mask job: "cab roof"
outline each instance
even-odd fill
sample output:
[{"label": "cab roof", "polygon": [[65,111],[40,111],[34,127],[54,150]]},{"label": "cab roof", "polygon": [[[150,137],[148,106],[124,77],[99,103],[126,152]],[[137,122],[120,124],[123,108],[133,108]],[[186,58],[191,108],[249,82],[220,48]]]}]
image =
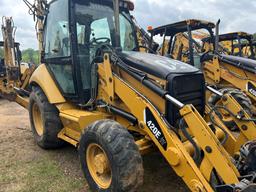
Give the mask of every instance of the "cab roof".
[{"label": "cab roof", "polygon": [[[246,32],[231,32],[233,33],[228,33],[219,35],[219,40],[220,42],[225,41],[229,41],[238,39],[238,37],[243,38],[241,39],[246,39],[250,41],[252,40],[253,36],[250,34]],[[207,37],[207,38],[202,39],[203,42],[209,42],[210,40],[211,39]]]},{"label": "cab roof", "polygon": [[172,36],[178,33],[182,33],[188,31],[187,26],[190,26],[191,30],[206,29],[211,29],[215,28],[215,24],[214,23],[202,20],[190,19],[191,20],[186,20],[170,24],[161,26],[148,31],[154,36],[155,35],[161,35]]}]

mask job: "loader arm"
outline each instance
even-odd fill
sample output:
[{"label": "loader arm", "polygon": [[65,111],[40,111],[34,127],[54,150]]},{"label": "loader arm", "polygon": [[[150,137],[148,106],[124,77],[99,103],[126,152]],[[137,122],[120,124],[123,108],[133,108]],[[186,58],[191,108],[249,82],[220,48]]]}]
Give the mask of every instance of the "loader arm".
[{"label": "loader arm", "polygon": [[[182,141],[177,135],[171,126],[167,122],[165,118],[149,100],[142,94],[125,81],[117,74],[113,70],[113,75],[111,75],[111,71],[105,70],[105,75],[101,74],[102,76],[109,77],[113,77],[113,81],[107,81],[106,89],[110,90],[110,97],[112,101],[121,100],[127,107],[130,113],[136,117],[138,124],[138,128],[147,135],[148,135],[163,155],[179,176],[181,176],[184,181],[192,191],[214,191],[210,180],[214,171],[216,172],[226,185],[235,185],[239,183],[239,177],[240,175],[230,158],[230,156],[218,140],[223,138],[223,132],[220,130],[216,131],[217,135],[216,135],[193,106],[189,105],[184,105],[179,102],[170,96],[166,95],[164,97],[175,103],[175,104],[181,108],[180,113],[186,124],[189,133],[191,133],[191,137],[197,144],[199,148],[203,151],[204,155],[199,164],[197,164],[190,155],[195,153],[192,144],[187,141]],[[108,56],[104,55],[104,65],[99,67],[111,69],[111,62]],[[102,74],[104,70],[100,70]],[[119,65],[115,62],[116,65]]]}]

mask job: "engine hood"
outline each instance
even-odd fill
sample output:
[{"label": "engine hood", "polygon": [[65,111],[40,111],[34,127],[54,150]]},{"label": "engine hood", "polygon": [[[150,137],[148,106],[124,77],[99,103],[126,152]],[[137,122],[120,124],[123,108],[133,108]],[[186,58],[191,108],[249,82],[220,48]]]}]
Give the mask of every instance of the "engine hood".
[{"label": "engine hood", "polygon": [[138,52],[123,52],[119,55],[123,61],[130,66],[144,72],[160,78],[163,79],[167,79],[167,77],[171,74],[187,74],[196,73],[200,71],[196,68],[188,64],[175,60],[165,57],[153,54]]},{"label": "engine hood", "polygon": [[256,61],[251,59],[237,56],[234,56],[221,54],[221,59],[224,60],[232,62],[232,64],[238,67],[253,73],[256,73]]}]

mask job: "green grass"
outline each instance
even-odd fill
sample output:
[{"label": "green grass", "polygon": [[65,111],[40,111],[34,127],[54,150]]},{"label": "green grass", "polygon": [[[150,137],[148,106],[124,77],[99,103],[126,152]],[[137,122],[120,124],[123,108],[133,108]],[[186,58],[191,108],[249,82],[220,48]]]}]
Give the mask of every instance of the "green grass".
[{"label": "green grass", "polygon": [[45,158],[43,159],[37,160],[27,163],[22,162],[18,161],[8,167],[1,167],[0,176],[0,187],[1,185],[0,191],[9,192],[70,192],[70,191],[74,192],[78,192],[82,191],[85,187],[84,179],[75,178],[71,176],[65,174],[62,168],[57,165],[56,161]]}]

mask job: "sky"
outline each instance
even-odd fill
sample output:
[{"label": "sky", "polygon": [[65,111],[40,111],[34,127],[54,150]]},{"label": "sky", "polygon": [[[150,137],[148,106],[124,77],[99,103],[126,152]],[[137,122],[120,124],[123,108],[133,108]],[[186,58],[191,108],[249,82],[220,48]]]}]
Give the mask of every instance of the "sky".
[{"label": "sky", "polygon": [[[132,0],[135,4],[135,9],[132,13],[136,18],[137,22],[144,28],[148,26],[156,27],[160,25],[176,22],[187,19],[201,19],[211,21],[215,23],[219,19],[221,19],[221,24],[220,29],[221,33],[240,31],[245,31],[251,33],[256,33],[256,27],[255,23],[256,17],[256,0]],[[16,41],[21,43],[21,49],[32,48],[37,49],[37,42],[35,28],[34,29],[35,24],[32,16],[28,14],[28,9],[22,0],[0,0],[0,16],[12,16],[16,27],[17,25]],[[1,32],[0,34],[0,39],[2,39]],[[30,0],[32,3],[34,0]]]}]

